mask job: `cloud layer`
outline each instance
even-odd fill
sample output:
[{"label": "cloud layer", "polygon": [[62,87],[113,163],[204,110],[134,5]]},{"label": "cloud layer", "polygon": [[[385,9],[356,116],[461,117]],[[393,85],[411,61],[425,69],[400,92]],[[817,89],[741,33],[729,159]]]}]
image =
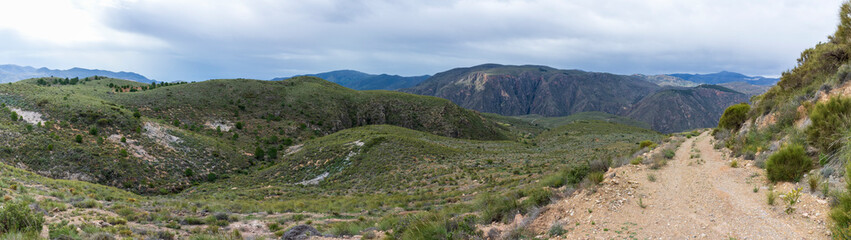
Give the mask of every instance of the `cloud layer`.
[{"label": "cloud layer", "polygon": [[623,73],[717,72],[723,69],[747,74],[775,76],[792,67],[800,51],[826,39],[835,29],[840,0],[808,1],[778,0],[735,1],[729,0],[670,1],[528,0],[449,0],[419,1],[407,0],[225,1],[188,0],[184,1],[83,0],[73,2],[51,1],[11,1],[0,4],[0,62],[56,68],[80,67],[135,71],[160,80],[197,80],[239,77],[267,79],[274,77],[342,69],[354,69],[368,72],[408,75],[431,74],[451,68],[485,63],[538,64],[562,68]]}]

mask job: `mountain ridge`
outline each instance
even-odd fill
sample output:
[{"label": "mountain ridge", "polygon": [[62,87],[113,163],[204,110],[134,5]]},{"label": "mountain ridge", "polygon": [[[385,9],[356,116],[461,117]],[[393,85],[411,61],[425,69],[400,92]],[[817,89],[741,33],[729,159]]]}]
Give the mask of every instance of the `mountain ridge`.
[{"label": "mountain ridge", "polygon": [[[647,80],[645,75],[622,75],[574,70],[562,70],[540,65],[512,65],[484,64],[466,68],[457,68],[437,74],[414,87],[399,91],[445,98],[463,107],[479,111],[512,116],[536,114],[548,117],[568,116],[575,113],[596,111],[623,116],[639,117],[658,131],[671,132],[714,126],[722,110],[732,104],[748,101],[748,96],[728,88],[714,85],[700,85],[690,88],[660,86]],[[695,105],[683,109],[711,109],[712,113],[693,112],[701,116],[684,115],[677,119],[666,119],[665,123],[653,123],[654,118],[647,115],[662,115],[669,110],[662,108],[671,100]],[[635,108],[640,108],[648,113],[637,114]],[[709,107],[703,105],[713,103],[722,107]],[[666,91],[674,94],[654,94],[661,91]],[[694,95],[693,90],[698,90],[700,94]],[[675,79],[666,76],[666,81]]]},{"label": "mountain ridge", "polygon": [[0,65],[0,82],[5,83],[18,81],[32,78],[49,77],[72,78],[82,78],[96,76],[101,76],[113,78],[124,79],[144,83],[152,83],[157,81],[148,78],[140,74],[133,72],[120,71],[118,72],[96,69],[90,69],[75,67],[66,70],[50,69],[45,67],[37,68],[29,66],[23,66],[11,64],[6,64],[4,65]]},{"label": "mountain ridge", "polygon": [[[405,76],[385,74],[370,74],[354,70],[345,69],[313,74],[297,75],[292,77],[304,76],[312,76],[321,78],[355,90],[394,90],[411,87],[416,85],[430,77],[430,75],[414,76]],[[282,81],[293,77],[272,78],[272,81]]]}]

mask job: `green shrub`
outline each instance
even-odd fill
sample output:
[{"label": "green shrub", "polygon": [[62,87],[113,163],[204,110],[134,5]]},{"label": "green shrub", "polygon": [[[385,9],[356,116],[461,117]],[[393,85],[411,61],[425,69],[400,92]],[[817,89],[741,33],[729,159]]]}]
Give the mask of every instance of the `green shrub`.
[{"label": "green shrub", "polygon": [[14,202],[4,204],[0,210],[0,233],[19,232],[40,232],[43,224],[45,220],[42,214],[33,212],[24,201],[16,201]]},{"label": "green shrub", "polygon": [[552,194],[549,190],[544,188],[536,187],[528,190],[523,194],[528,197],[523,201],[522,205],[526,207],[539,206],[545,205],[550,202],[550,198]]},{"label": "green shrub", "polygon": [[657,144],[652,141],[648,140],[644,140],[639,143],[639,147],[641,148],[650,147],[651,149],[655,147],[656,145]]},{"label": "green shrub", "polygon": [[72,204],[74,207],[79,208],[95,208],[99,206],[100,204],[96,201],[92,199],[84,199],[86,200],[76,202]]},{"label": "green shrub", "polygon": [[549,175],[543,178],[541,181],[542,186],[557,188],[563,186],[565,183],[565,179],[563,175],[559,174],[552,174],[554,175]]},{"label": "green shrub", "polygon": [[840,148],[842,144],[841,137],[844,132],[840,130],[848,129],[851,118],[851,98],[846,98],[834,97],[825,102],[816,104],[810,114],[810,119],[812,123],[807,130],[807,138],[810,144],[828,152],[832,152]]},{"label": "green shrub", "polygon": [[243,122],[242,122],[236,122],[235,125],[236,128],[241,130],[242,128],[243,130],[244,124]]},{"label": "green shrub", "polygon": [[723,114],[719,121],[718,127],[733,130],[737,130],[740,128],[747,118],[747,114],[750,110],[750,106],[746,103],[741,103],[730,106],[726,109]]},{"label": "green shrub", "polygon": [[668,159],[673,159],[675,155],[675,151],[671,149],[666,149],[662,152],[664,153],[664,157]]},{"label": "green shrub", "polygon": [[807,158],[804,148],[800,145],[794,144],[783,147],[777,152],[771,155],[765,165],[765,166],[769,180],[776,182],[777,181],[796,181],[805,173],[810,170],[812,163],[811,159]]},{"label": "green shrub", "polygon": [[559,236],[563,235],[567,233],[567,229],[566,231],[561,224],[553,224],[550,228],[548,232],[549,235],[554,237],[555,236]]},{"label": "green shrub", "polygon": [[83,139],[82,136],[78,134],[78,135],[75,136],[75,142],[80,143],[82,143]]},{"label": "green shrub", "polygon": [[254,157],[259,160],[265,159],[264,158],[265,154],[264,150],[260,147],[257,147],[255,150]]},{"label": "green shrub", "polygon": [[604,173],[599,171],[594,171],[596,172],[590,172],[592,173],[588,174],[588,178],[592,183],[597,184],[601,183],[604,179],[605,178]]},{"label": "green shrub", "polygon": [[98,135],[98,130],[97,128],[93,126],[93,128],[92,126],[89,130],[89,134],[94,136]]},{"label": "green shrub", "polygon": [[477,209],[481,210],[480,219],[484,224],[506,220],[514,216],[518,211],[518,205],[515,199],[504,196],[495,195],[486,193],[480,196],[477,202]]},{"label": "green shrub", "polygon": [[278,155],[277,148],[273,147],[269,148],[268,149],[266,152],[266,155],[271,159],[277,159]]},{"label": "green shrub", "polygon": [[589,171],[589,166],[585,164],[581,164],[579,165],[575,165],[571,167],[566,171],[565,176],[565,181],[570,184],[577,184],[583,180],[588,173]]},{"label": "green shrub", "polygon": [[637,157],[633,159],[630,162],[630,164],[635,165],[641,164],[643,160],[643,158],[639,157]]}]

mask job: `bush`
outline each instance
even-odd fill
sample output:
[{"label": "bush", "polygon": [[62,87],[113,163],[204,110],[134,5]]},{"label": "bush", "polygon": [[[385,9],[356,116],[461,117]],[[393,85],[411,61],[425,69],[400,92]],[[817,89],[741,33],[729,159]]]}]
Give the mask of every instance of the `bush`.
[{"label": "bush", "polygon": [[671,149],[665,149],[663,153],[664,153],[664,157],[668,159],[673,159],[675,155],[675,151]]},{"label": "bush", "polygon": [[553,224],[550,228],[548,232],[549,235],[553,237],[558,236],[565,235],[563,234],[567,233],[567,229],[566,231],[561,224]]},{"label": "bush", "polygon": [[73,203],[72,205],[77,208],[95,208],[99,206],[100,204],[96,201],[92,199],[85,199],[85,200]]},{"label": "bush", "polygon": [[277,159],[278,155],[277,149],[274,147],[270,147],[272,148],[268,148],[267,152],[266,150],[266,155],[271,159]]},{"label": "bush", "polygon": [[565,183],[565,179],[563,175],[561,174],[553,174],[555,175],[550,175],[542,179],[541,182],[542,185],[548,187],[557,188],[563,186]]},{"label": "bush", "polygon": [[514,216],[518,211],[518,203],[513,199],[505,196],[493,195],[487,193],[478,198],[477,205],[477,209],[480,209],[481,213],[481,222],[487,224],[504,220],[506,220]]},{"label": "bush", "polygon": [[236,122],[235,125],[236,128],[241,130],[242,128],[243,130],[244,124],[243,122],[242,122]]},{"label": "bush", "polygon": [[740,128],[747,118],[747,114],[750,110],[750,106],[746,103],[741,103],[730,106],[726,109],[723,114],[719,121],[718,127],[726,129],[734,130],[738,130]]},{"label": "bush", "polygon": [[75,142],[80,143],[82,143],[83,139],[82,136],[78,134],[78,135],[75,136]]},{"label": "bush", "polygon": [[526,207],[539,206],[545,205],[550,202],[550,198],[552,194],[549,190],[544,188],[537,187],[526,191],[524,195],[528,197],[523,201],[522,205]]},{"label": "bush", "polygon": [[637,157],[635,158],[630,161],[630,164],[635,165],[641,164],[643,160],[641,157]]},{"label": "bush", "polygon": [[841,137],[843,132],[839,130],[848,129],[849,123],[851,123],[851,98],[844,98],[834,97],[825,102],[816,104],[810,114],[810,119],[812,123],[807,130],[807,140],[813,145],[827,152],[832,152],[841,147]]},{"label": "bush", "polygon": [[265,153],[261,147],[257,147],[255,150],[255,151],[254,155],[256,159],[260,160],[264,159]]},{"label": "bush", "polygon": [[588,173],[588,178],[592,183],[597,184],[601,183],[603,181],[605,177],[603,172],[596,171],[589,174]]},{"label": "bush", "polygon": [[21,201],[15,201],[17,202],[8,203],[0,208],[0,233],[19,232],[40,232],[43,224],[45,220],[42,214],[36,213],[29,208],[25,202]]},{"label": "bush", "polygon": [[649,140],[644,140],[639,143],[639,147],[642,148],[648,147],[652,149],[653,148],[657,145],[657,144]]},{"label": "bush", "polygon": [[794,144],[783,147],[777,152],[771,155],[765,165],[765,166],[769,180],[774,182],[779,181],[797,181],[805,173],[811,169],[812,161],[806,155],[804,149],[801,145]]}]

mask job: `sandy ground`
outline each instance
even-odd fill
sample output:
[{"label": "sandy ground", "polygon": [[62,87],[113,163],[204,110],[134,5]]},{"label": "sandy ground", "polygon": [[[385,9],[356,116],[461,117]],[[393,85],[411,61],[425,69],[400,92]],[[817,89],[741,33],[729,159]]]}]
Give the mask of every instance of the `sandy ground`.
[{"label": "sandy ground", "polygon": [[[586,190],[545,207],[544,212],[532,224],[528,230],[543,238],[574,239],[618,239],[627,238],[650,239],[675,239],[694,238],[719,239],[830,239],[827,214],[830,209],[826,201],[808,193],[807,187],[803,186],[805,192],[791,214],[785,212],[787,205],[780,196],[799,186],[789,183],[775,185],[778,196],[774,205],[769,205],[766,198],[770,183],[766,180],[764,170],[754,167],[751,161],[736,159],[739,165],[736,169],[730,166],[731,159],[725,151],[713,149],[713,140],[707,132],[697,137],[689,139],[678,148],[675,157],[659,170],[652,170],[642,165],[630,165],[612,169],[607,174],[607,179],[595,190]],[[547,235],[554,224],[560,224],[567,233],[557,237]],[[650,181],[650,175],[655,177],[654,181]]]}]

